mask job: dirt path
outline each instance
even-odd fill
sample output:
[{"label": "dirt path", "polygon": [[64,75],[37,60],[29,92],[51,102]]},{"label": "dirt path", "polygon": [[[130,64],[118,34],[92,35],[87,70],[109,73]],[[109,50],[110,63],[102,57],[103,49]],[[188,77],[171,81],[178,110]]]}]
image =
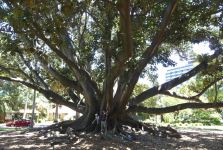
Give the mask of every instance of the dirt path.
[{"label": "dirt path", "polygon": [[[117,149],[140,150],[159,150],[163,149],[164,150],[168,149],[173,150],[223,150],[223,131],[215,129],[182,129],[178,131],[183,135],[181,139],[154,137],[156,136],[151,136],[147,134],[140,134],[136,136],[136,140],[132,142],[125,141],[119,138],[114,138],[111,140],[105,140],[101,139],[98,135],[88,134],[79,135],[77,139],[74,140],[70,143],[66,140],[64,138],[60,138],[60,140],[64,141],[64,144],[55,145],[54,149],[56,150],[82,149],[105,150],[109,149],[113,150]],[[41,150],[50,149],[54,148],[50,144],[52,139],[42,136],[38,136],[37,132],[22,134],[18,132],[0,132],[0,150],[17,150],[30,149],[34,150],[37,149]]]}]

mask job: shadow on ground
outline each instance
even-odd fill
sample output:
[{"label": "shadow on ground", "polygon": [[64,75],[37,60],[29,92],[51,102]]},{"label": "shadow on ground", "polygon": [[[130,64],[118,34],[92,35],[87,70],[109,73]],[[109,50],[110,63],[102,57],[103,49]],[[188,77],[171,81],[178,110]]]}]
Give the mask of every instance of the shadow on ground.
[{"label": "shadow on ground", "polygon": [[[171,138],[167,138],[157,137],[146,134],[140,134],[136,135],[136,140],[131,142],[122,140],[121,138],[112,138],[112,140],[107,140],[101,139],[100,135],[88,134],[84,134],[80,135],[72,140],[71,142],[66,140],[66,137],[57,137],[64,142],[58,144],[54,146],[54,149],[62,150],[65,149],[67,150],[72,149],[92,149],[96,150],[105,149],[109,149],[113,150],[118,149],[146,150],[163,149],[173,149],[173,150],[177,149],[181,150],[190,149],[200,149],[205,150],[203,149],[219,150],[223,149],[223,131],[203,130],[185,130],[180,131],[183,137],[179,139]],[[36,132],[22,134],[18,131],[14,132],[0,132],[0,150],[17,150],[30,149],[34,150],[39,149],[39,150],[46,149],[53,149],[53,146],[51,146],[52,138],[41,136]]]}]

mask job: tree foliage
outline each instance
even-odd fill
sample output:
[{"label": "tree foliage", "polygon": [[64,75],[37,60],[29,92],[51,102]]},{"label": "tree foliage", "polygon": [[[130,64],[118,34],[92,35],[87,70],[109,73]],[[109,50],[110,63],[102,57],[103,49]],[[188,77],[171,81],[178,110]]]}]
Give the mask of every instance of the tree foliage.
[{"label": "tree foliage", "polygon": [[[130,112],[163,113],[187,108],[216,107],[222,107],[223,103],[216,104],[208,103],[202,103],[199,98],[210,86],[208,85],[222,81],[222,14],[223,4],[221,0],[209,1],[168,0],[158,1],[134,0],[107,0],[103,1],[93,0],[76,1],[70,0],[58,0],[46,1],[28,0],[22,1],[0,0],[0,16],[1,30],[0,39],[1,43],[0,50],[0,79],[20,83],[41,93],[52,102],[67,106],[84,114],[77,120],[79,129],[84,129],[90,124],[95,114],[105,109],[109,112],[109,120],[112,122],[123,122]],[[133,95],[134,90],[140,77],[148,76],[153,81],[157,74],[157,64],[161,64],[165,67],[176,65],[174,61],[169,58],[171,54],[176,53],[185,58],[190,51],[188,45],[205,41],[208,41],[214,54],[202,57],[199,64],[193,69],[180,77],[176,78],[161,85],[154,84],[154,86],[143,91],[137,95]],[[200,75],[202,83],[211,72],[217,76],[212,80],[208,80],[195,96],[188,97],[169,92],[171,89],[195,76]],[[144,101],[159,94],[180,98],[193,101],[193,103],[185,103],[179,106],[174,106],[170,108],[159,108],[153,109],[140,106],[139,104]]]},{"label": "tree foliage", "polygon": [[0,112],[5,113],[6,110],[18,110],[18,108],[21,108],[23,103],[23,99],[20,97],[23,95],[19,93],[21,92],[20,89],[22,88],[19,88],[18,84],[14,83],[4,82],[0,82],[1,87],[0,88],[0,102],[1,106],[0,108]]}]

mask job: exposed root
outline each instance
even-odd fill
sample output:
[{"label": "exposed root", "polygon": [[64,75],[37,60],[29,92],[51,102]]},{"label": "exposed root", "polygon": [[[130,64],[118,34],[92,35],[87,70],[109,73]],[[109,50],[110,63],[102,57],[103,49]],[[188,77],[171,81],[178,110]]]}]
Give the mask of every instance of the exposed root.
[{"label": "exposed root", "polygon": [[[129,117],[128,116],[125,120],[119,121],[116,125],[111,127],[108,123],[108,126],[109,132],[108,136],[114,136],[114,135],[122,137],[123,139],[132,140],[134,139],[134,135],[136,132],[141,130],[146,132],[155,136],[181,138],[181,136],[176,130],[169,126],[165,127],[161,126],[157,126],[137,121]],[[93,123],[82,129],[79,128],[78,123],[82,120],[77,120],[75,121],[66,121],[54,124],[50,126],[33,130],[29,130],[29,132],[32,131],[39,131],[39,133],[44,135],[53,132],[57,131],[61,133],[61,134],[65,134],[68,128],[68,127],[72,128],[72,132],[75,134],[78,134],[83,131],[88,133],[89,132],[100,134],[101,133],[100,124]]]},{"label": "exposed root", "polygon": [[178,131],[169,126],[166,127],[162,126],[158,126],[147,124],[142,124],[142,126],[144,129],[144,130],[153,135],[163,137],[168,137],[181,138],[181,135],[177,132]]},{"label": "exposed root", "polygon": [[132,128],[130,129],[136,131],[142,130],[146,131],[150,134],[155,135],[153,136],[168,137],[181,138],[181,135],[177,132],[178,131],[169,126],[166,127],[153,125],[147,123],[143,123],[135,120],[129,117],[128,119],[123,122],[123,124],[127,125]]}]

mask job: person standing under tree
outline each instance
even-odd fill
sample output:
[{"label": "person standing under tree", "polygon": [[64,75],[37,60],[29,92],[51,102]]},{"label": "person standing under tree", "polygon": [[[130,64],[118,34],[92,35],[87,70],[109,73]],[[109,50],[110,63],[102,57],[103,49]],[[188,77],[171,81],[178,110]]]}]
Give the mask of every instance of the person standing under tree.
[{"label": "person standing under tree", "polygon": [[100,131],[97,129],[99,129],[100,123],[100,118],[98,114],[96,112],[95,117],[95,118],[93,122],[92,123],[93,125],[96,121],[96,126],[94,132]]},{"label": "person standing under tree", "polygon": [[100,122],[100,118],[98,114],[96,112],[95,117],[95,118],[97,126],[98,126]]},{"label": "person standing under tree", "polygon": [[101,126],[101,132],[104,133],[105,136],[107,133],[107,115],[106,111],[103,110],[100,116]]}]

